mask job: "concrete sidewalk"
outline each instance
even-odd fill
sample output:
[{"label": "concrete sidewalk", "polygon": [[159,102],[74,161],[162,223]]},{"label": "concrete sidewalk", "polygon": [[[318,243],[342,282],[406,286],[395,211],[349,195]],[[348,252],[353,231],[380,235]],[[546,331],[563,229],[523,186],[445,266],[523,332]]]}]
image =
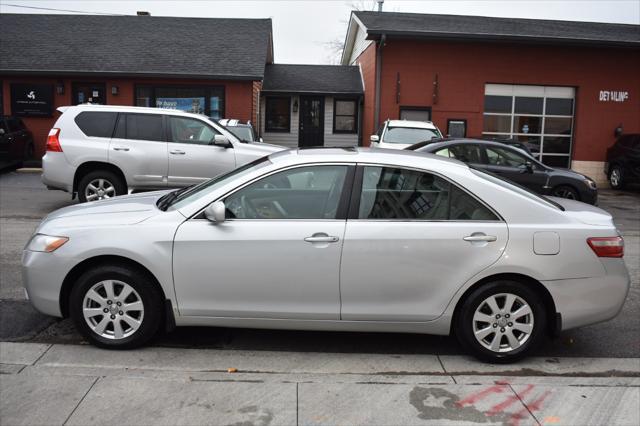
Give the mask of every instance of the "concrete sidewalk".
[{"label": "concrete sidewalk", "polygon": [[53,345],[29,343],[0,343],[0,425],[64,424],[79,425],[108,424],[132,425],[143,424],[191,425],[202,424],[270,425],[316,424],[445,425],[449,424],[562,425],[640,425],[640,359],[566,358],[532,358],[515,365],[487,365],[462,356],[395,355],[180,349],[152,347],[133,351],[106,351],[83,345]]}]

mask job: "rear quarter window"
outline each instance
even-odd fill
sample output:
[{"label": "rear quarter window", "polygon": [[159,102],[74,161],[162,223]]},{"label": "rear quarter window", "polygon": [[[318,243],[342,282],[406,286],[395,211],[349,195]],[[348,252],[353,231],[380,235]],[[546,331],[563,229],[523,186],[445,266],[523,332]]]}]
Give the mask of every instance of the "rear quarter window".
[{"label": "rear quarter window", "polygon": [[118,113],[113,112],[84,111],[77,115],[74,120],[77,125],[86,136],[97,137],[111,138]]}]

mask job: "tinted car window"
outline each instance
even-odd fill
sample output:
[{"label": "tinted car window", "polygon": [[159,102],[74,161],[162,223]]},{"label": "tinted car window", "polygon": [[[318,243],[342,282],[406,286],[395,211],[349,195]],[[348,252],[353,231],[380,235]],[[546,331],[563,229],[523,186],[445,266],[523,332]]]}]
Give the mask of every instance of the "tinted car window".
[{"label": "tinted car window", "polygon": [[487,162],[491,165],[511,167],[519,167],[525,164],[528,160],[523,156],[510,150],[497,147],[486,147]]},{"label": "tinted car window", "polygon": [[229,196],[225,201],[227,209],[227,217],[241,219],[334,219],[335,220],[348,166],[314,166],[297,168],[280,172],[261,179]]},{"label": "tinted car window", "polygon": [[398,168],[368,166],[364,168],[362,191],[358,219],[438,220],[497,220],[496,216],[487,208],[471,196],[446,180],[430,173]]},{"label": "tinted car window", "polygon": [[473,144],[462,144],[460,145],[455,145],[450,147],[450,157],[454,158],[467,163],[474,163],[479,164],[483,163],[480,146]]},{"label": "tinted car window", "polygon": [[163,141],[164,139],[162,132],[162,116],[158,114],[121,114],[116,133],[117,137],[122,137],[122,125],[124,128],[125,138],[128,139],[156,141]]},{"label": "tinted car window", "polygon": [[10,132],[16,132],[22,130],[25,128],[22,122],[19,118],[12,117],[7,119],[8,127]]},{"label": "tinted car window", "polygon": [[206,145],[212,144],[214,140],[215,135],[220,134],[216,130],[202,121],[190,118],[172,116],[169,117],[171,133],[171,141],[179,143],[184,143]]},{"label": "tinted car window", "polygon": [[117,116],[117,112],[109,112],[85,111],[77,115],[74,120],[82,132],[87,136],[111,138],[116,120]]}]

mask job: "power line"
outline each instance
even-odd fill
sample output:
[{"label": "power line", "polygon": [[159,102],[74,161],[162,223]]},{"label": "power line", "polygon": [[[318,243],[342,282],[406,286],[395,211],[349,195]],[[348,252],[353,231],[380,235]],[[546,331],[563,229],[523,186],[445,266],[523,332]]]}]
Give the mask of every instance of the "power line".
[{"label": "power line", "polygon": [[130,16],[128,15],[111,13],[101,12],[82,11],[76,10],[61,9],[44,7],[28,6],[12,4],[0,4],[0,6],[5,6],[19,8],[32,9],[63,12],[80,13],[85,14],[108,15],[115,16],[113,15],[122,16]]}]

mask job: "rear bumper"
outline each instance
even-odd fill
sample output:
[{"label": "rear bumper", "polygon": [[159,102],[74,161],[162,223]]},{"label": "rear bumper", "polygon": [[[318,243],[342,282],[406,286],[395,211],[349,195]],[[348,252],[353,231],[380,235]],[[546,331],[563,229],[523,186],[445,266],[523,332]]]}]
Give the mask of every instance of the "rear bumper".
[{"label": "rear bumper", "polygon": [[42,166],[43,170],[42,177],[42,182],[50,189],[59,189],[68,192],[73,192],[73,183],[75,172],[75,168],[68,163],[63,153],[59,152],[47,152],[42,159]]},{"label": "rear bumper", "polygon": [[562,330],[570,329],[606,321],[618,315],[622,308],[628,293],[630,285],[630,278],[623,259],[609,258],[601,258],[607,274],[601,277],[558,280],[542,282],[552,295],[557,311],[562,316]]}]

